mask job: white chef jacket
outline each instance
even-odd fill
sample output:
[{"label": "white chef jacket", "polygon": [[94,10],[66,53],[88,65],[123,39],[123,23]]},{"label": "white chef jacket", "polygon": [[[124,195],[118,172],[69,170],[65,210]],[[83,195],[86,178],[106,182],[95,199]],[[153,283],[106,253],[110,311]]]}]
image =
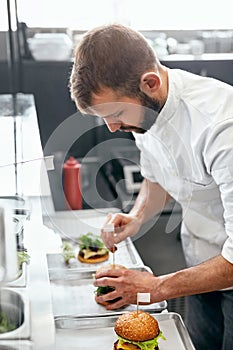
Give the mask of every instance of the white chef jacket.
[{"label": "white chef jacket", "polygon": [[175,200],[181,204],[182,212],[181,238],[187,265],[193,266],[219,254],[233,264],[233,87],[217,80],[196,75],[177,69],[168,69],[168,77],[169,85],[168,98],[155,123],[145,134],[134,134],[136,143],[141,152],[141,171],[143,176],[153,182],[159,183]]}]

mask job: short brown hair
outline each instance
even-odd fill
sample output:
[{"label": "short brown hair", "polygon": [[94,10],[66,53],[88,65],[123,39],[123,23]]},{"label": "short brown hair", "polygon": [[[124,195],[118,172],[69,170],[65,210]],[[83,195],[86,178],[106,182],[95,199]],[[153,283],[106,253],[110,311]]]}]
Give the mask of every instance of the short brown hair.
[{"label": "short brown hair", "polygon": [[143,35],[123,25],[113,24],[96,28],[86,33],[76,50],[75,57],[70,79],[70,86],[71,96],[77,106],[83,110],[91,106],[92,94],[100,91],[101,87],[108,87],[123,95],[130,97],[138,96],[139,90],[140,77],[146,71],[154,68],[158,64],[154,51],[148,43]]}]

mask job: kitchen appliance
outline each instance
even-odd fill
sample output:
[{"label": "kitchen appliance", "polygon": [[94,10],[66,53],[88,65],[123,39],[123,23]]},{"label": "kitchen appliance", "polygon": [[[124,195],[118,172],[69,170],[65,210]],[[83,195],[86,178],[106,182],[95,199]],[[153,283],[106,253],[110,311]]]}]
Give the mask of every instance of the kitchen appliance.
[{"label": "kitchen appliance", "polygon": [[117,158],[112,160],[112,172],[114,177],[117,182],[121,180],[122,179],[124,179],[124,183],[126,192],[129,193],[138,193],[140,189],[143,178],[140,172],[140,166],[127,159],[121,158]]},{"label": "kitchen appliance", "polygon": [[128,211],[133,204],[140,189],[143,178],[140,171],[140,155],[139,151],[135,146],[132,145],[128,146],[117,147],[112,153],[111,159],[103,165],[102,170],[110,185],[114,195],[119,198],[123,210]]},{"label": "kitchen appliance", "polygon": [[140,171],[140,155],[139,150],[135,147],[131,145],[126,147],[120,147],[113,152],[112,167],[112,173],[115,179],[119,181],[120,179],[124,179],[125,188],[126,192],[130,194],[134,193],[136,194],[139,192],[143,178]]}]

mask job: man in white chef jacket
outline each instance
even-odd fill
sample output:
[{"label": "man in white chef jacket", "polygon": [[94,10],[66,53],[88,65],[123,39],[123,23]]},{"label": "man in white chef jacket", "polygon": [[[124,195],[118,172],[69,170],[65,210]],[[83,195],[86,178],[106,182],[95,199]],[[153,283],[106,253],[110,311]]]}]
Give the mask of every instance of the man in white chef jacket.
[{"label": "man in white chef jacket", "polygon": [[151,273],[128,270],[111,270],[98,274],[95,282],[96,286],[112,286],[116,289],[98,300],[110,300],[120,297],[119,301],[108,305],[107,309],[115,309],[130,303],[136,303],[136,292],[150,292],[152,303],[188,295],[188,316],[187,325],[196,349],[201,350],[214,349],[233,350],[233,177],[233,87],[214,79],[201,77],[178,69],[170,69],[161,64],[145,39],[138,33],[129,28],[117,24],[94,29],[86,34],[76,51],[75,60],[70,81],[71,95],[80,111],[102,117],[111,132],[120,131],[133,132],[136,143],[141,152],[141,172],[145,179],[133,208],[128,214],[121,213],[108,216],[107,223],[113,223],[115,227],[115,234],[111,235],[102,232],[103,239],[107,247],[113,252],[117,243],[136,234],[144,223],[162,210],[171,196],[181,205],[183,214],[181,233],[183,248],[188,268],[162,276],[155,276]]}]

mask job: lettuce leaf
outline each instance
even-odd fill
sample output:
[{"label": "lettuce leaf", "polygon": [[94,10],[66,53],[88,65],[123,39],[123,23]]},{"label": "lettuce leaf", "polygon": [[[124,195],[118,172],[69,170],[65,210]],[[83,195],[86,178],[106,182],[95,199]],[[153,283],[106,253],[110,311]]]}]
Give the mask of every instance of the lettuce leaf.
[{"label": "lettuce leaf", "polygon": [[118,339],[123,342],[131,343],[138,346],[141,350],[154,350],[158,345],[158,341],[160,338],[164,340],[166,340],[166,339],[163,335],[161,330],[159,334],[157,337],[156,337],[150,340],[141,342],[131,341],[121,337],[118,334]]},{"label": "lettuce leaf", "polygon": [[102,240],[101,241],[101,237],[95,235],[89,232],[89,233],[86,234],[80,237],[79,236],[80,245],[80,249],[98,249],[105,248],[105,246]]},{"label": "lettuce leaf", "polygon": [[108,294],[110,292],[114,291],[114,288],[109,286],[99,286],[96,291],[97,295],[101,295]]},{"label": "lettuce leaf", "polygon": [[62,245],[62,254],[64,258],[64,260],[67,264],[68,263],[70,259],[75,258],[75,253],[73,248],[71,244],[71,243],[64,241]]},{"label": "lettuce leaf", "polygon": [[1,311],[0,312],[0,334],[8,332],[13,330],[17,328],[17,327],[10,322],[6,314]]}]

